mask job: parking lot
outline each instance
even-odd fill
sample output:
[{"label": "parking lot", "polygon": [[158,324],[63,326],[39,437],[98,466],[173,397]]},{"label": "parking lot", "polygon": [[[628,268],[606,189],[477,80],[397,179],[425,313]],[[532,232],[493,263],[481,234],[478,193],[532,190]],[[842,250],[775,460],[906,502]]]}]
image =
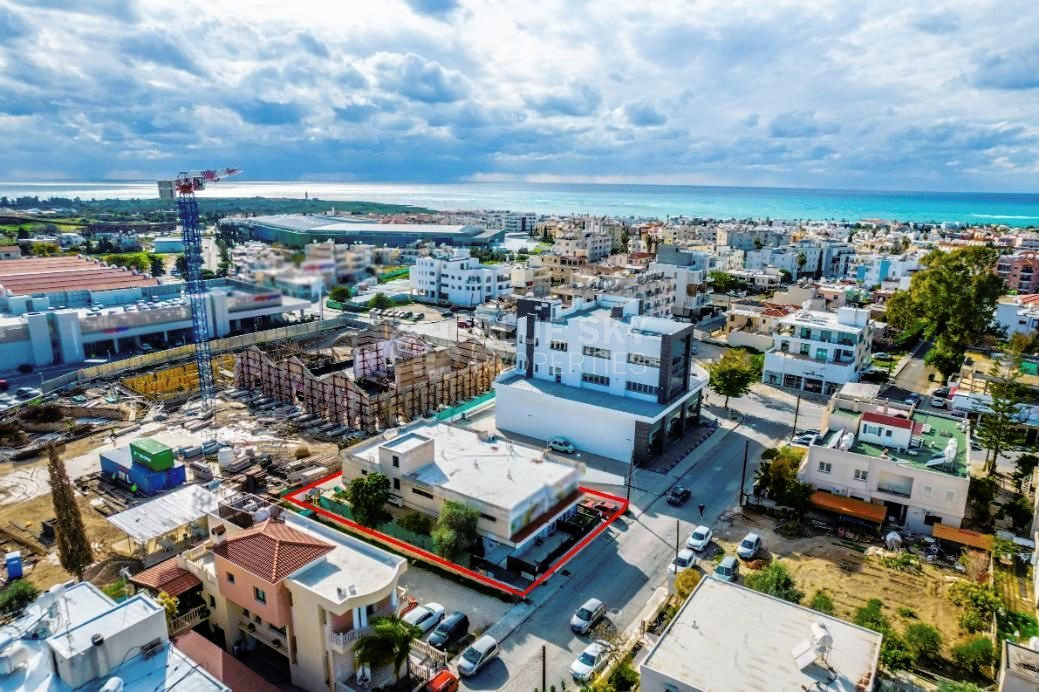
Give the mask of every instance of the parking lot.
[{"label": "parking lot", "polygon": [[407,572],[402,577],[399,583],[407,589],[407,598],[413,598],[420,604],[432,601],[444,605],[446,615],[457,610],[465,613],[470,618],[470,633],[477,635],[502,618],[512,604],[502,599],[474,589],[425,568],[419,563],[412,561]]}]

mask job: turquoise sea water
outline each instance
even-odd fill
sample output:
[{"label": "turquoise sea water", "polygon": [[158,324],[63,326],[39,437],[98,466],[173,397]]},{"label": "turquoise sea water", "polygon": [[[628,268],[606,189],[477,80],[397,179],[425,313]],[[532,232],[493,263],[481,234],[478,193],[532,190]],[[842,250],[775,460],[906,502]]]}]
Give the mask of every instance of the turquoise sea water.
[{"label": "turquoise sea water", "polygon": [[[554,214],[591,213],[632,218],[686,216],[713,218],[833,219],[850,221],[875,218],[927,222],[998,223],[1016,226],[1039,225],[1039,194],[955,193],[860,191],[809,189],[693,186],[523,183],[458,183],[454,184],[257,182],[235,179],[212,186],[204,195],[223,197],[303,197],[305,193],[324,200],[363,201],[409,204],[442,210],[463,209],[506,209]],[[0,195],[17,196],[104,198],[157,197],[155,185],[150,182],[90,182],[34,183],[0,182]]]}]

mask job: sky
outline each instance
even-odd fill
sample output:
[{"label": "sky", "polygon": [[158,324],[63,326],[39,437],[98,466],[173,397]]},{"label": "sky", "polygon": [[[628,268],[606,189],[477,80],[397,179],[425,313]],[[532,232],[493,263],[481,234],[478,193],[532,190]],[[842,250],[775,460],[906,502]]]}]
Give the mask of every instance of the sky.
[{"label": "sky", "polygon": [[1039,15],[1032,0],[942,2],[701,0],[691,2],[431,0],[381,0],[377,2],[193,0],[4,0],[0,5],[0,179],[155,179],[189,168],[241,167],[252,180],[461,182],[466,181],[602,182],[740,185],[915,190],[1035,192],[1039,187]]}]

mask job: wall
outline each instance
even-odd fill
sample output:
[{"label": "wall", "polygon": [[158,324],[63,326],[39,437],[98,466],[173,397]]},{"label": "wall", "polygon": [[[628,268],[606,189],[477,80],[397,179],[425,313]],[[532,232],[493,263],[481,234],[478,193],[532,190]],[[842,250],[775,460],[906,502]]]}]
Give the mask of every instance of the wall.
[{"label": "wall", "polygon": [[773,339],[771,335],[756,334],[742,331],[733,331],[728,334],[726,338],[727,344],[732,347],[750,347],[762,351],[766,351],[772,347],[773,343]]},{"label": "wall", "polygon": [[[225,597],[254,615],[259,615],[264,622],[281,628],[289,622],[290,612],[287,593],[283,586],[269,583],[214,553],[214,559],[220,591]],[[266,604],[256,601],[253,588],[258,588],[265,592]],[[233,584],[228,581],[227,572],[234,574],[235,580]]]}]

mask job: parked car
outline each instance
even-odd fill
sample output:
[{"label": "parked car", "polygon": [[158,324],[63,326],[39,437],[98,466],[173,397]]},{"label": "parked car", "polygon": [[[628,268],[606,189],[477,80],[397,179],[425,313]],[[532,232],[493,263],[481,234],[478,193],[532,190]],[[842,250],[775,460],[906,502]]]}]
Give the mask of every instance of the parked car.
[{"label": "parked car", "polygon": [[796,436],[791,440],[792,444],[803,446],[810,446],[814,443],[816,439],[816,435],[812,434],[813,435],[800,435]]},{"label": "parked car", "polygon": [[891,355],[885,352],[879,352],[873,354],[873,359],[883,361],[889,361],[893,359]]},{"label": "parked car", "polygon": [[468,617],[463,613],[459,611],[455,611],[443,619],[437,626],[428,639],[428,643],[438,649],[446,649],[448,645],[464,637],[468,632],[470,624]]},{"label": "parked car", "polygon": [[467,322],[468,321],[459,320],[456,324],[459,329],[469,329],[472,327],[471,323]]},{"label": "parked car", "polygon": [[424,633],[429,631],[443,619],[445,612],[444,606],[438,603],[431,602],[423,605],[417,605],[403,616],[402,620],[417,627]]},{"label": "parked car", "polygon": [[698,552],[705,550],[710,543],[713,537],[712,530],[708,527],[702,525],[695,528],[690,535],[686,542],[686,547]]},{"label": "parked car", "polygon": [[567,454],[572,454],[576,451],[576,447],[568,439],[561,437],[556,437],[549,440],[548,445],[552,450]]},{"label": "parked car", "polygon": [[497,641],[489,635],[484,635],[478,639],[462,653],[457,667],[460,675],[469,677],[476,674],[491,661],[499,655],[499,647]]},{"label": "parked car", "polygon": [[921,401],[920,395],[915,393],[911,393],[907,398],[906,396],[905,403],[908,405],[918,405]]},{"label": "parked car", "polygon": [[604,668],[609,659],[609,648],[602,642],[597,641],[590,644],[580,653],[570,668],[571,676],[578,681],[588,681]]},{"label": "parked car", "polygon": [[737,549],[737,555],[745,560],[749,560],[756,556],[762,546],[762,540],[758,534],[752,532],[747,534],[741,542]]},{"label": "parked car", "polygon": [[696,565],[698,561],[693,550],[686,548],[680,551],[669,566],[669,572],[676,574]]},{"label": "parked car", "polygon": [[931,392],[929,400],[930,405],[934,407],[943,408],[947,407],[949,403],[949,397],[952,390],[948,387],[942,386]]},{"label": "parked car", "polygon": [[735,556],[726,556],[717,566],[714,571],[715,577],[724,581],[733,582],[737,581],[739,574],[739,563]]},{"label": "parked car", "polygon": [[434,676],[427,684],[426,688],[428,692],[457,692],[459,685],[459,680],[449,669],[443,669]]},{"label": "parked car", "polygon": [[41,390],[35,388],[29,387],[21,387],[16,390],[16,394],[17,398],[22,399],[29,399],[39,395],[42,393]]},{"label": "parked car", "polygon": [[590,598],[578,609],[572,617],[570,624],[571,630],[579,634],[585,634],[601,620],[605,616],[606,608],[603,602],[595,598]]},{"label": "parked car", "polygon": [[674,486],[669,492],[667,498],[667,503],[674,506],[680,506],[690,499],[691,495],[691,491],[687,488],[683,486]]}]

